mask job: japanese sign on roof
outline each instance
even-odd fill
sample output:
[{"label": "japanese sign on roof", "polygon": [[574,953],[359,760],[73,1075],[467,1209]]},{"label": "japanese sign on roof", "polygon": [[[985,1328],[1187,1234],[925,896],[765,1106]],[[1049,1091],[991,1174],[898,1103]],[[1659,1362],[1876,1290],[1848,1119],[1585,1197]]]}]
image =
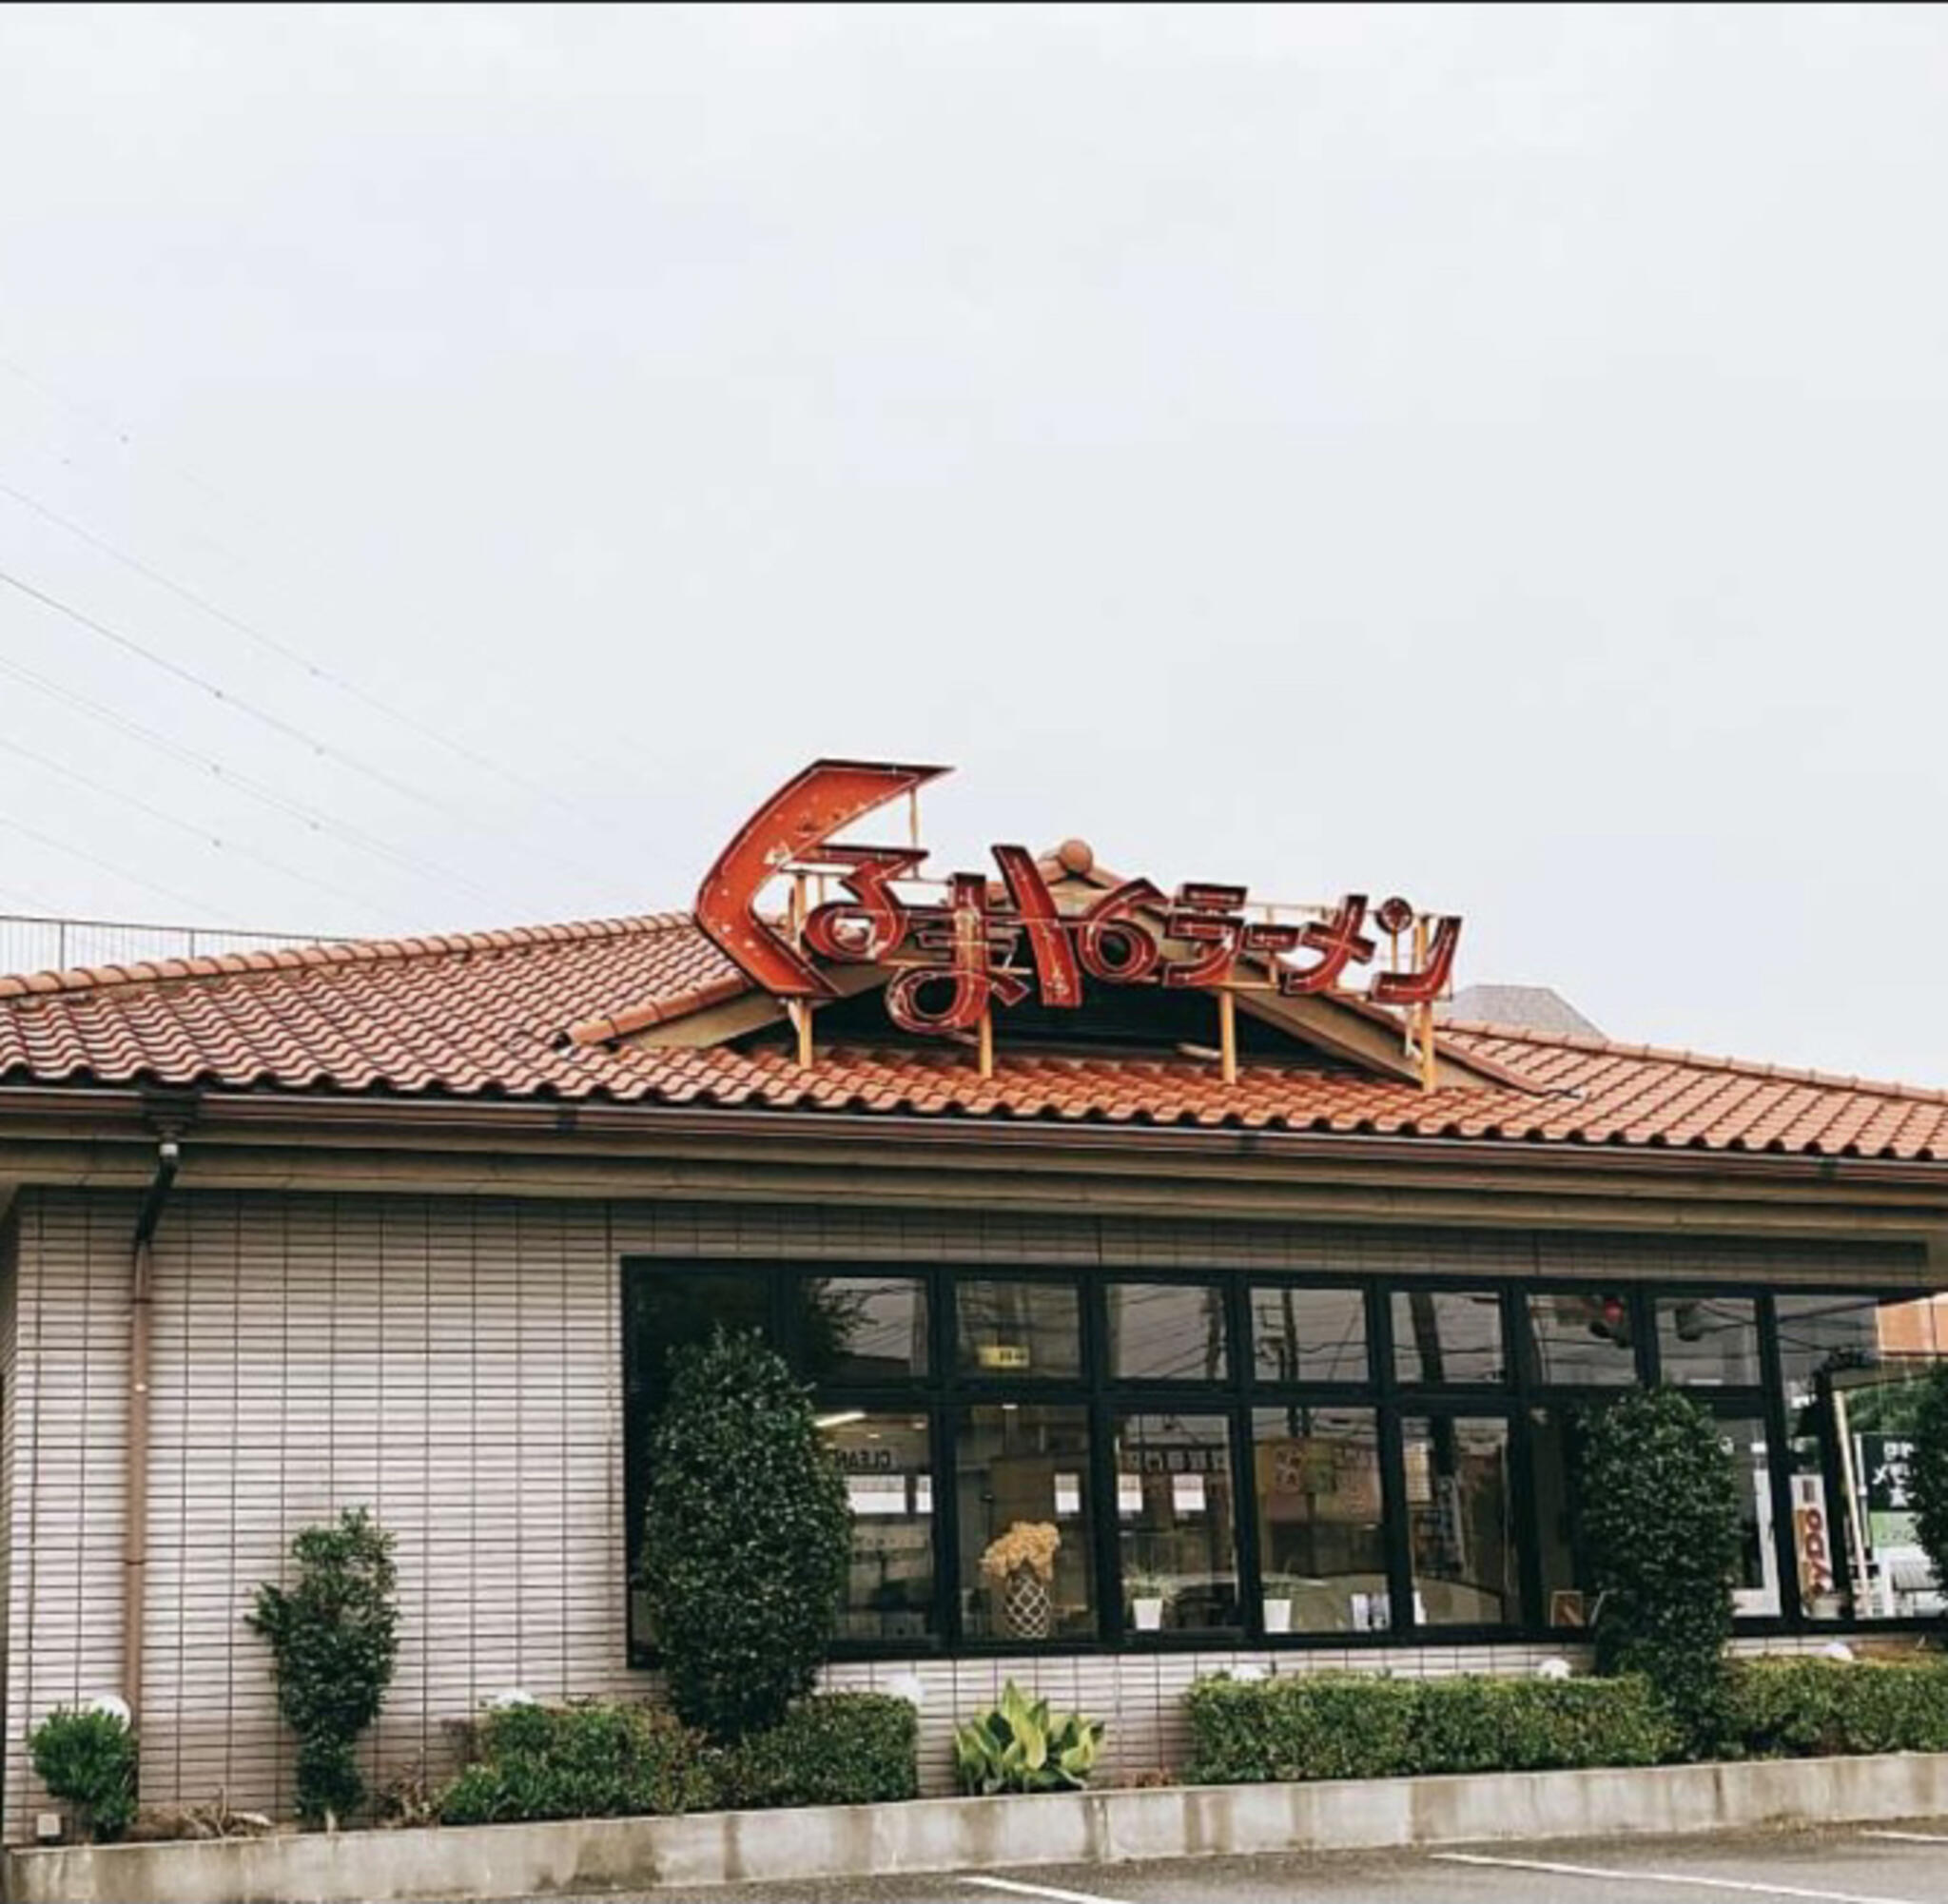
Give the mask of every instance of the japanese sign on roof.
[{"label": "japanese sign on roof", "polygon": [[[705,875],[696,902],[697,923],[754,983],[785,1001],[814,1002],[840,995],[827,968],[850,963],[885,968],[886,1012],[895,1024],[913,1034],[965,1035],[1031,995],[1050,1008],[1081,1007],[1086,982],[1304,996],[1352,993],[1354,976],[1373,962],[1382,934],[1395,956],[1358,994],[1382,1006],[1427,1007],[1449,984],[1462,923],[1456,916],[1425,917],[1397,896],[1370,908],[1365,895],[1348,894],[1330,906],[1250,908],[1244,885],[1191,881],[1167,893],[1146,878],[1122,879],[1061,904],[1046,867],[1020,845],[994,845],[995,873],[964,871],[939,882],[920,876],[926,855],[916,837],[906,845],[840,845],[833,836],[943,774],[942,767],[821,759],[787,782],[742,827]],[[790,882],[787,913],[763,909],[764,895],[780,877]]]}]

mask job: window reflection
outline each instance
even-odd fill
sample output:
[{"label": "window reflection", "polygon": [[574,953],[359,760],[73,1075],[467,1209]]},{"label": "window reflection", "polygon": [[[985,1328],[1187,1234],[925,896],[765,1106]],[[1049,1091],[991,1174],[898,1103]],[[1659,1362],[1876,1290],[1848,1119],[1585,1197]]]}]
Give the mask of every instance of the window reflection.
[{"label": "window reflection", "polygon": [[1773,1617],[1782,1611],[1773,1516],[1768,1436],[1763,1420],[1728,1417],[1720,1422],[1721,1444],[1734,1467],[1740,1509],[1741,1554],[1739,1577],[1734,1590],[1734,1612],[1743,1617]]},{"label": "window reflection", "polygon": [[1366,1384],[1369,1379],[1365,1294],[1357,1289],[1277,1285],[1254,1287],[1250,1292],[1255,1373],[1261,1382]]},{"label": "window reflection", "polygon": [[[1023,1404],[970,1409],[961,1413],[956,1440],[956,1491],[964,1626],[969,1637],[1028,1642],[1058,1637],[1091,1637],[1097,1624],[1090,1514],[1090,1439],[1084,1408]],[[1012,1553],[1046,1557],[1047,1574],[1033,1564],[983,1568],[984,1556]]]},{"label": "window reflection", "polygon": [[1120,1416],[1115,1426],[1116,1512],[1127,1628],[1139,1632],[1237,1628],[1240,1618],[1234,1530],[1236,1521],[1228,1420],[1222,1415],[1185,1416],[1149,1413]]},{"label": "window reflection", "polygon": [[1601,1289],[1531,1295],[1524,1307],[1531,1380],[1543,1386],[1622,1385],[1635,1383],[1637,1373],[1633,1311],[1627,1291]]},{"label": "window reflection", "polygon": [[955,1301],[958,1322],[958,1364],[964,1372],[980,1376],[1059,1377],[1081,1373],[1080,1299],[1074,1283],[984,1279],[965,1279],[955,1284]]},{"label": "window reflection", "polygon": [[1401,1383],[1429,1385],[1499,1383],[1506,1379],[1500,1297],[1494,1291],[1394,1291],[1391,1298],[1395,1372]]},{"label": "window reflection", "polygon": [[1757,1387],[1762,1380],[1756,1301],[1746,1298],[1708,1295],[1660,1296],[1656,1302],[1660,1365],[1663,1381],[1683,1386]]},{"label": "window reflection", "polygon": [[1372,1409],[1294,1408],[1254,1409],[1254,1492],[1267,1630],[1316,1632],[1382,1630],[1390,1625],[1376,1417]]},{"label": "window reflection", "polygon": [[925,1284],[915,1277],[823,1277],[808,1279],[800,1289],[800,1327],[806,1371],[814,1381],[888,1381],[925,1375],[928,1366],[928,1313]]},{"label": "window reflection", "polygon": [[843,1475],[851,1516],[851,1551],[838,1631],[842,1638],[876,1640],[914,1639],[928,1635],[934,1628],[933,1480],[928,1426],[925,1417],[839,1409],[820,1416],[821,1431]]},{"label": "window reflection", "polygon": [[1159,1283],[1111,1282],[1106,1290],[1111,1373],[1118,1379],[1168,1380],[1221,1380],[1229,1373],[1224,1291],[1220,1285],[1177,1285]]},{"label": "window reflection", "polygon": [[1435,1625],[1487,1625],[1515,1622],[1519,1618],[1519,1590],[1509,1459],[1509,1423],[1500,1418],[1409,1417],[1402,1422],[1405,1486],[1417,1621]]},{"label": "window reflection", "polygon": [[769,1290],[765,1276],[755,1272],[692,1272],[673,1271],[633,1280],[628,1312],[632,1367],[636,1392],[651,1416],[661,1410],[668,1389],[672,1351],[708,1339],[713,1331],[769,1332],[770,1318]]},{"label": "window reflection", "polygon": [[1580,1627],[1588,1624],[1588,1585],[1581,1549],[1577,1485],[1582,1447],[1581,1425],[1575,1409],[1531,1409],[1529,1424],[1532,1502],[1530,1523],[1537,1545],[1545,1622],[1551,1627]]}]

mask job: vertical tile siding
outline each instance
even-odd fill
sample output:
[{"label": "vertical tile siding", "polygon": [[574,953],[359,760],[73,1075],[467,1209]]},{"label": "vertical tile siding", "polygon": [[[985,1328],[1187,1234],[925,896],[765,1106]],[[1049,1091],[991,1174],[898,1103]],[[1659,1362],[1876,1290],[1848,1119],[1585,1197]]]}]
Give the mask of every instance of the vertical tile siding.
[{"label": "vertical tile siding", "polygon": [[[178,1187],[157,1237],[143,1778],[147,1802],[192,1802],[224,1791],[234,1805],[288,1811],[291,1761],[260,1643],[241,1622],[257,1582],[281,1577],[291,1534],[343,1506],[370,1504],[397,1537],[403,1617],[399,1678],[368,1752],[376,1780],[446,1755],[442,1725],[511,1684],[544,1699],[646,1691],[650,1681],[625,1665],[618,1259],[625,1253],[1151,1264],[1224,1260],[1295,1267],[1377,1268],[1384,1240],[1350,1232],[973,1213],[216,1194]],[[118,1688],[128,1260],[135,1195],[27,1191],[0,1234],[0,1603],[7,1626],[5,1826],[17,1838],[39,1795],[24,1752],[26,1733],[50,1707]],[[1006,1676],[1108,1719],[1111,1777],[1173,1763],[1181,1757],[1180,1693],[1198,1674],[1269,1655],[1215,1653],[849,1664],[829,1673],[832,1684],[874,1684],[909,1670],[925,1684],[924,1771],[930,1787],[946,1785],[952,1725],[993,1698]],[[1530,1668],[1539,1648],[1278,1654],[1281,1672],[1338,1665],[1412,1671]],[[1836,1267],[1809,1254],[1803,1275]]]}]

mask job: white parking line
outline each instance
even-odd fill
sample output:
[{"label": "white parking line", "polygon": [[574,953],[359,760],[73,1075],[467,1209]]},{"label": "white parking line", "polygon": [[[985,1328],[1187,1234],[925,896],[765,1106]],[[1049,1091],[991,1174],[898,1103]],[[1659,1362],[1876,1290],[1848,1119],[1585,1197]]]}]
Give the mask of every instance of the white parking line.
[{"label": "white parking line", "polygon": [[1860,1835],[1866,1837],[1910,1842],[1932,1843],[1948,1843],[1948,1835],[1893,1830],[1864,1830]]},{"label": "white parking line", "polygon": [[1455,1853],[1432,1855],[1438,1861],[1633,1883],[1652,1883],[1717,1889],[1762,1896],[1821,1900],[1823,1904],[1919,1904],[1916,1900],[1799,1887],[1785,1884],[1599,1867]]},{"label": "white parking line", "polygon": [[1057,1904],[1123,1904],[1121,1900],[1053,1887],[1041,1886],[983,1875],[969,1875],[961,1880],[968,1884],[1030,1897],[1057,1900]]}]

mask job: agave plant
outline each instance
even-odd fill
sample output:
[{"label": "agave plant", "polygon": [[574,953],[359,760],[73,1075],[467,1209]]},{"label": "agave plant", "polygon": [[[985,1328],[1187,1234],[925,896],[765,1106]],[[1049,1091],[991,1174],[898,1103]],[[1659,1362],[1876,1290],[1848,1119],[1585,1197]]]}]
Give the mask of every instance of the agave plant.
[{"label": "agave plant", "polygon": [[1027,1699],[1010,1679],[998,1704],[973,1722],[956,1730],[957,1778],[962,1792],[977,1796],[1080,1789],[1085,1785],[1098,1758],[1104,1723],[1073,1714],[1052,1720],[1046,1700]]}]

